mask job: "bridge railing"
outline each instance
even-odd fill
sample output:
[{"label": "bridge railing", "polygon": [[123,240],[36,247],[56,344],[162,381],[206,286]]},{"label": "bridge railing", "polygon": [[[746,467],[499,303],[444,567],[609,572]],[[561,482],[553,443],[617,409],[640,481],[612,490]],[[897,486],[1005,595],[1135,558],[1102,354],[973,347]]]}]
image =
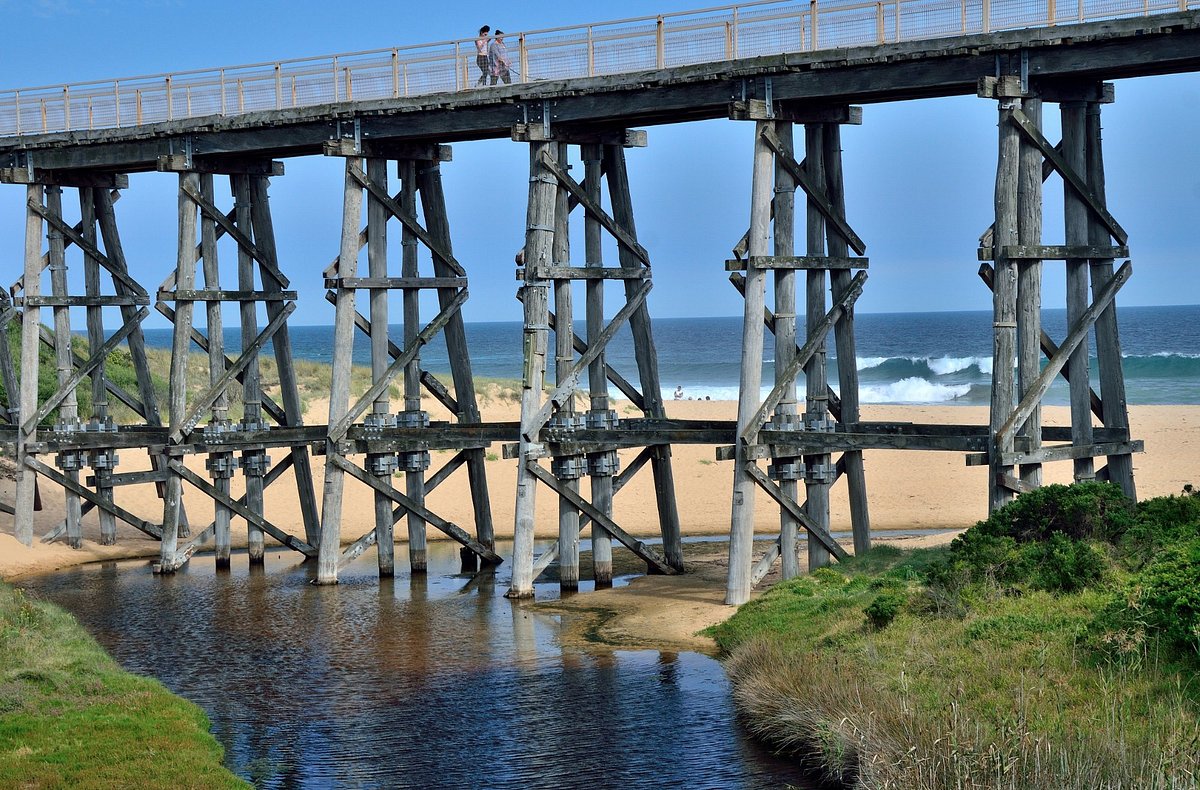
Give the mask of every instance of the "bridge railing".
[{"label": "bridge railing", "polygon": [[[507,35],[514,82],[527,82],[668,68],[757,56],[919,40],[1144,15],[1200,8],[1200,0],[821,0],[760,0],[736,5]],[[222,68],[15,90],[0,91],[0,136],[138,126],[195,117],[244,115],[331,103],[396,98],[475,89],[479,75],[472,38],[431,44]]]}]

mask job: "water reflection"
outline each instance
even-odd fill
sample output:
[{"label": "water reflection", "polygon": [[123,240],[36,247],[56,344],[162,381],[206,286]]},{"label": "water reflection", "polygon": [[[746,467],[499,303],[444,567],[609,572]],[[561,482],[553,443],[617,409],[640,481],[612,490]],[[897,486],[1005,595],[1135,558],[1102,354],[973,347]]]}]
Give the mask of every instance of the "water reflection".
[{"label": "water reflection", "polygon": [[[153,577],[144,563],[107,564],[64,572],[24,584],[72,611],[122,664],[154,677],[207,710],[231,768],[260,787],[517,787],[580,784],[602,786],[776,787],[805,784],[793,765],[771,757],[746,738],[734,721],[727,681],[715,660],[694,653],[563,648],[563,615],[543,613],[502,597],[509,581],[504,570],[462,576],[456,549],[437,541],[429,546],[429,575],[377,580],[374,557],[367,554],[344,571],[336,587],[311,586],[312,570],[287,554],[268,554],[266,571],[246,568],[245,557],[234,556],[234,569],[218,573],[204,556],[173,577]],[[557,596],[557,583],[537,587],[540,598]]]}]

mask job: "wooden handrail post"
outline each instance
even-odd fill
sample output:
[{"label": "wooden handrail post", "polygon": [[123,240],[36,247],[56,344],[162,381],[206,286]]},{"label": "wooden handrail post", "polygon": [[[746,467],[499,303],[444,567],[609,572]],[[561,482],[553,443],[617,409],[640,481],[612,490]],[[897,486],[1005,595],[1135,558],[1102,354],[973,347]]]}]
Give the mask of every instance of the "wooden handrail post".
[{"label": "wooden handrail post", "polygon": [[819,38],[818,31],[818,4],[817,0],[810,0],[810,15],[811,37],[811,50],[815,52],[818,48],[818,42]]},{"label": "wooden handrail post", "polygon": [[521,82],[528,82],[528,53],[525,36],[522,32],[518,39],[518,58],[520,65],[520,71],[519,76]]},{"label": "wooden handrail post", "polygon": [[225,82],[225,73],[224,69],[221,69],[219,75],[220,90],[221,98],[220,102],[221,108],[221,115],[225,116],[227,113],[226,97]]},{"label": "wooden handrail post", "polygon": [[398,50],[394,48],[391,54],[393,85],[393,98],[399,98],[400,94],[399,67]]},{"label": "wooden handrail post", "polygon": [[730,56],[731,60],[737,58],[739,38],[739,9],[735,6],[733,10],[732,35],[732,52]]},{"label": "wooden handrail post", "polygon": [[[464,89],[464,82],[463,78],[466,73],[466,65],[461,56],[460,46],[460,42],[456,41],[455,46],[454,62],[455,64],[454,70],[455,76],[455,90],[460,91]],[[459,68],[460,64],[463,68]]]},{"label": "wooden handrail post", "polygon": [[665,67],[665,51],[664,28],[664,20],[661,15],[657,17],[656,26],[656,64],[657,68],[661,69]]},{"label": "wooden handrail post", "polygon": [[282,109],[282,81],[281,66],[277,61],[274,65],[276,96],[276,109],[278,110]]},{"label": "wooden handrail post", "polygon": [[595,76],[595,48],[593,36],[593,27],[589,25],[587,32],[588,66],[588,77]]},{"label": "wooden handrail post", "polygon": [[339,85],[338,62],[338,58],[335,56],[332,63],[332,75],[333,101],[336,103],[339,99]]},{"label": "wooden handrail post", "polygon": [[171,75],[166,75],[165,80],[166,99],[167,107],[167,120],[173,120],[173,102],[172,79]]},{"label": "wooden handrail post", "polygon": [[990,0],[982,0],[982,18],[981,22],[982,28],[982,32],[986,33],[990,32]]},{"label": "wooden handrail post", "polygon": [[877,39],[876,43],[882,45],[885,41],[885,20],[882,0],[878,0],[876,4],[876,17]]},{"label": "wooden handrail post", "polygon": [[63,87],[64,120],[64,131],[71,131],[71,118],[69,85]]}]

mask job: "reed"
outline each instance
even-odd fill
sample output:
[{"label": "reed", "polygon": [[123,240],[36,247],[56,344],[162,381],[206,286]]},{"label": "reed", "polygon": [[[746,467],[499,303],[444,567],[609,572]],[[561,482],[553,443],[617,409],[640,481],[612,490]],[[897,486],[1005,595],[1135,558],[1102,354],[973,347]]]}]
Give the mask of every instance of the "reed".
[{"label": "reed", "polygon": [[[1200,528],[1194,502],[1162,497],[1141,506],[1138,525],[1114,543],[1088,543],[1110,561],[1101,579],[1081,588],[1043,589],[1045,575],[1032,565],[1022,580],[998,576],[990,569],[960,587],[946,586],[946,570],[982,544],[960,539],[957,548],[906,552],[884,546],[850,562],[777,585],[711,631],[725,651],[738,709],[753,733],[839,782],[858,788],[1195,788],[1200,780],[1200,690],[1195,681],[1200,652],[1153,625],[1148,599],[1130,596],[1164,574],[1160,563],[1154,577],[1131,565],[1130,535],[1145,543],[1149,533],[1190,546]],[[1114,625],[1126,624],[1127,601],[1143,601],[1141,636],[1113,648]],[[1165,528],[1145,526],[1166,511],[1184,515]],[[872,605],[883,600],[905,602],[893,608]]]}]

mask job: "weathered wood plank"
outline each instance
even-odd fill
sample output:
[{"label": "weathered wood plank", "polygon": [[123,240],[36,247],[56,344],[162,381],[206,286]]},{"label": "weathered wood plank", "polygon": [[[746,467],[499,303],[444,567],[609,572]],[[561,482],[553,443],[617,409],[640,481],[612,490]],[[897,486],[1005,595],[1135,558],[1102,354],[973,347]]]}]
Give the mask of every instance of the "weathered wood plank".
[{"label": "weathered wood plank", "polygon": [[[998,253],[1006,259],[1019,260],[1064,260],[1082,258],[1124,258],[1130,255],[1128,246],[1092,245],[1042,245],[1029,244],[1003,246]],[[990,248],[979,248],[978,253],[980,261],[992,261],[996,253]]]},{"label": "weathered wood plank", "polygon": [[724,269],[730,272],[746,270],[751,267],[772,270],[814,270],[865,269],[869,268],[869,259],[829,255],[827,256],[760,256],[743,259],[726,260]]}]

